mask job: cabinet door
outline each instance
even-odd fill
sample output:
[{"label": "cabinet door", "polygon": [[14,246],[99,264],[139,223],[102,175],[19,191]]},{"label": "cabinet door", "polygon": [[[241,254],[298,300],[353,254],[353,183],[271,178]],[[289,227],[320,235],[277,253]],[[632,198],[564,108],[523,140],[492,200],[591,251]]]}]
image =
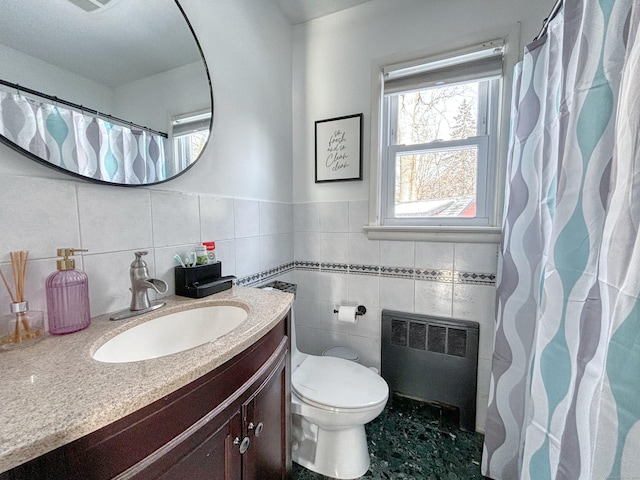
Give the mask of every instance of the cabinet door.
[{"label": "cabinet door", "polygon": [[250,439],[250,445],[243,457],[243,480],[266,480],[287,478],[288,452],[289,437],[288,426],[289,404],[287,355],[283,355],[272,373],[262,384],[251,398],[243,405],[245,433]]},{"label": "cabinet door", "polygon": [[[215,418],[210,424],[201,426],[194,432],[186,431],[167,446],[167,450],[148,466],[132,478],[171,480],[241,480],[241,456],[238,444],[234,443],[236,438],[241,438],[242,423],[241,412],[238,410],[219,425],[219,418]],[[217,428],[212,432],[210,428],[211,423],[218,423]]]}]

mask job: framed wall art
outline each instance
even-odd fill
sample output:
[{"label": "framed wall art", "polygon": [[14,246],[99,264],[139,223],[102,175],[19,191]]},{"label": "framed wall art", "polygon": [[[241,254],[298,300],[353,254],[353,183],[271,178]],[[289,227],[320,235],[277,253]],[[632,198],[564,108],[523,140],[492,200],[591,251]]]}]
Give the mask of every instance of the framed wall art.
[{"label": "framed wall art", "polygon": [[315,126],[315,183],[354,180],[362,180],[362,135],[363,113],[316,121]]}]

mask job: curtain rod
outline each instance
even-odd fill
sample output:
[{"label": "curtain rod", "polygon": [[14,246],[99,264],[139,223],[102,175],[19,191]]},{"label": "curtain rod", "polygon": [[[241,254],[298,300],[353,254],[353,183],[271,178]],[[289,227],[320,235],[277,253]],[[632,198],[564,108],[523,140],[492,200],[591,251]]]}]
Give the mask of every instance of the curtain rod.
[{"label": "curtain rod", "polygon": [[535,41],[542,37],[547,31],[550,22],[557,14],[561,9],[563,5],[563,0],[556,0],[556,1],[548,17],[544,19],[542,28],[538,34],[533,41]]},{"label": "curtain rod", "polygon": [[51,101],[55,103],[59,103],[73,108],[117,123],[121,123],[137,129],[142,130],[168,139],[168,134],[163,132],[157,131],[147,127],[107,114],[98,111],[72,102],[25,87],[22,86],[16,83],[9,82],[3,79],[0,79],[0,84],[22,92],[28,93]]}]

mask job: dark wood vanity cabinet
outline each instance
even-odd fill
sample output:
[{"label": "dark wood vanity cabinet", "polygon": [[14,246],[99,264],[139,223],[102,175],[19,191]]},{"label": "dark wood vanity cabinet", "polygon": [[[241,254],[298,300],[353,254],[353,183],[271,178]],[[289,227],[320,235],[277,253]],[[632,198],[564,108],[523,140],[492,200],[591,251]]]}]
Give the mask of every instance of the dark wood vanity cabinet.
[{"label": "dark wood vanity cabinet", "polygon": [[290,478],[291,467],[290,448],[290,392],[288,318],[285,318],[265,336],[246,350],[216,369],[177,391],[110,425],[0,475],[0,479],[99,479],[228,480],[265,480]]}]

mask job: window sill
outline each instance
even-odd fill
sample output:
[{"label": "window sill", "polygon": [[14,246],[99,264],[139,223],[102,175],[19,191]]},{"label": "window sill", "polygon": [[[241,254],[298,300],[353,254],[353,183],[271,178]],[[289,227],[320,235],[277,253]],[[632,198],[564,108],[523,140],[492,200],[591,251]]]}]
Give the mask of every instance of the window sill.
[{"label": "window sill", "polygon": [[371,225],[362,227],[370,240],[428,241],[433,242],[472,243],[494,243],[499,244],[501,240],[501,227],[474,227],[452,226],[382,226]]}]

